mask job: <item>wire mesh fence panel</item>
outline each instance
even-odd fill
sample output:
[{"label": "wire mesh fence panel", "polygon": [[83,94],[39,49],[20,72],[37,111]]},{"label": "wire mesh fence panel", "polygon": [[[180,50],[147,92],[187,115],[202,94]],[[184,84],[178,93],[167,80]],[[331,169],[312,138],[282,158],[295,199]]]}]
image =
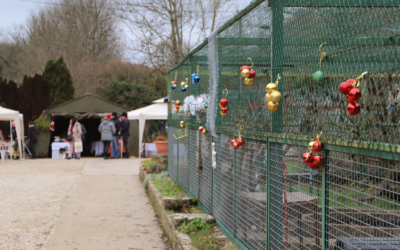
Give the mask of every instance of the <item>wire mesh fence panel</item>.
[{"label": "wire mesh fence panel", "polygon": [[266,249],[266,200],[267,196],[266,191],[266,143],[262,141],[251,140],[245,139],[245,145],[236,150],[236,183],[235,214],[236,236],[244,245],[250,249]]},{"label": "wire mesh fence panel", "polygon": [[211,153],[211,149],[212,137],[210,133],[205,134],[200,134],[200,148],[203,168],[201,172],[200,183],[200,203],[204,206],[210,211],[212,211],[212,205],[211,201],[212,193],[212,170]]},{"label": "wire mesh fence panel", "polygon": [[329,208],[328,220],[329,226],[329,239],[332,246],[334,245],[336,250],[343,249],[364,249],[365,244],[369,245],[369,249],[400,249],[400,197],[399,193],[400,181],[400,166],[398,162],[332,151],[330,151],[328,160]]},{"label": "wire mesh fence panel", "polygon": [[200,171],[199,160],[199,156],[198,152],[199,146],[199,131],[197,130],[190,129],[189,132],[189,157],[188,161],[189,169],[189,192],[196,198],[198,198],[199,194],[199,180],[200,176],[199,175]]},{"label": "wire mesh fence panel", "polygon": [[[188,135],[186,136],[181,138],[177,140],[179,151],[178,155],[179,157],[179,161],[178,168],[179,166],[178,173],[178,180],[181,185],[182,185],[187,191],[189,187],[189,173],[188,154],[189,150],[188,139],[189,139]],[[181,129],[184,130],[186,134],[187,132],[188,134],[187,129]]]},{"label": "wire mesh fence panel", "polygon": [[170,126],[168,126],[168,170],[169,174],[177,180],[178,180],[178,146],[177,142],[174,137],[174,135],[176,135],[177,128]]},{"label": "wire mesh fence panel", "polygon": [[321,183],[321,173],[317,170],[313,170],[304,163],[301,156],[308,151],[308,148],[285,144],[272,144],[271,147],[271,205],[270,209],[271,221],[271,249],[321,249],[322,225],[320,200],[322,199]]},{"label": "wire mesh fence panel", "polygon": [[219,134],[217,138],[214,138],[216,152],[217,154],[217,167],[214,171],[213,178],[213,213],[218,220],[222,222],[227,229],[233,234],[234,233],[233,226],[233,217],[234,189],[234,150],[230,144],[231,137],[223,134]]}]

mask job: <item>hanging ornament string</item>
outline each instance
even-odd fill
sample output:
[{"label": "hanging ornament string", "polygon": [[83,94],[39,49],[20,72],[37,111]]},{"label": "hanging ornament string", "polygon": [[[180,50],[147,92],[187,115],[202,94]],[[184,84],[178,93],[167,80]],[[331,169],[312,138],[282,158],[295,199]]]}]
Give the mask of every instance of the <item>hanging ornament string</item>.
[{"label": "hanging ornament string", "polygon": [[253,64],[248,68],[252,69],[254,67],[254,63],[251,58],[247,58],[247,61],[249,61]]},{"label": "hanging ornament string", "polygon": [[196,74],[199,75],[199,71],[200,65],[197,65],[197,69]]},{"label": "hanging ornament string", "polygon": [[238,135],[239,137],[237,138],[241,138],[241,131],[243,127],[239,124],[241,123],[238,123],[237,125],[239,129],[238,131]]},{"label": "hanging ornament string", "polygon": [[224,94],[226,90],[226,94],[225,98],[227,98],[228,94],[228,90],[229,89],[225,88],[222,94],[224,95]]},{"label": "hanging ornament string", "polygon": [[174,78],[175,83],[177,78],[178,73],[179,72],[176,72]]},{"label": "hanging ornament string", "polygon": [[321,71],[321,67],[323,58],[326,56],[326,53],[321,50],[322,46],[326,44],[327,43],[324,43],[320,45],[319,48],[319,52],[321,53],[319,65],[319,71]]},{"label": "hanging ornament string", "polygon": [[276,87],[278,85],[281,79],[280,74],[278,74],[277,76],[276,83],[275,81]]},{"label": "hanging ornament string", "polygon": [[368,71],[365,72],[360,75],[360,76],[356,78],[356,82],[354,86],[356,88],[358,88],[361,82],[361,81],[364,77],[369,75],[371,73]]}]

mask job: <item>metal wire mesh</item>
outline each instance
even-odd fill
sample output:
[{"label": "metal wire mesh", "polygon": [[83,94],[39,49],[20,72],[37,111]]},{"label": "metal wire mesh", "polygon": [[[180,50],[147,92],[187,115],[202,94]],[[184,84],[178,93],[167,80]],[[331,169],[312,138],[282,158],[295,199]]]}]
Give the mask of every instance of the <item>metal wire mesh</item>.
[{"label": "metal wire mesh", "polygon": [[189,150],[188,152],[189,147],[188,142],[189,137],[187,136],[177,140],[179,147],[179,159],[178,180],[185,189],[188,190],[189,186],[189,173],[188,154]]},{"label": "metal wire mesh", "polygon": [[177,181],[178,177],[178,145],[173,135],[176,134],[177,128],[170,126],[168,126],[168,153],[169,151],[168,158],[168,171],[172,177],[173,176]]},{"label": "metal wire mesh", "polygon": [[337,249],[343,249],[347,239],[354,239],[349,245],[356,249],[366,238],[375,240],[376,246],[372,246],[368,249],[400,249],[399,239],[400,231],[400,202],[399,189],[400,185],[399,178],[399,162],[390,161],[338,152],[330,151],[328,161],[329,173],[328,177],[329,187],[329,212],[328,216],[329,230],[329,237],[331,245],[335,245]]},{"label": "metal wire mesh", "polygon": [[265,249],[266,245],[266,203],[267,194],[266,193],[266,143],[262,141],[249,140],[245,139],[246,144],[236,151],[236,186],[235,190],[236,194],[235,203],[235,220],[236,228],[235,235],[242,241],[244,245],[250,249]]},{"label": "metal wire mesh", "polygon": [[212,173],[211,150],[212,137],[209,132],[206,134],[200,134],[200,144],[202,160],[203,170],[201,171],[200,184],[200,203],[204,206],[210,211],[212,211],[212,201],[211,203],[212,195],[212,177],[213,179]]},{"label": "metal wire mesh", "polygon": [[192,195],[196,198],[200,197],[199,196],[199,183],[200,173],[198,168],[199,164],[199,155],[197,151],[199,148],[198,149],[199,141],[199,131],[197,130],[189,130],[189,164],[188,162],[189,170],[189,190]]},{"label": "metal wire mesh", "polygon": [[235,175],[234,170],[234,160],[235,154],[234,149],[230,146],[230,142],[231,138],[228,136],[220,134],[215,140],[215,144],[217,156],[217,167],[214,171],[214,184],[213,191],[214,195],[213,202],[213,212],[216,217],[222,222],[229,231],[233,234],[233,218],[234,210],[233,212],[234,194],[234,179]]}]

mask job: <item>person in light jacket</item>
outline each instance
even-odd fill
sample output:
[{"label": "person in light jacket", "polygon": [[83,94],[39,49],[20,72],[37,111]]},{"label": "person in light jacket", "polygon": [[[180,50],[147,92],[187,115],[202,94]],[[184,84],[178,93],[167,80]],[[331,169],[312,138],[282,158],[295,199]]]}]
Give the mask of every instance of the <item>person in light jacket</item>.
[{"label": "person in light jacket", "polygon": [[99,127],[99,131],[101,134],[101,140],[103,141],[104,145],[104,159],[110,159],[110,157],[108,155],[108,153],[111,142],[113,139],[114,134],[116,134],[116,129],[114,124],[111,120],[111,116],[112,115],[108,114],[101,120],[101,123]]},{"label": "person in light jacket", "polygon": [[[81,126],[79,122],[77,122],[76,118],[71,118],[70,120],[70,124],[68,130],[68,135],[72,135],[72,141],[69,141],[69,150],[68,157],[65,159],[71,159],[74,148],[75,142],[81,142],[82,131]],[[76,159],[80,160],[80,152],[75,152],[76,156]]]}]

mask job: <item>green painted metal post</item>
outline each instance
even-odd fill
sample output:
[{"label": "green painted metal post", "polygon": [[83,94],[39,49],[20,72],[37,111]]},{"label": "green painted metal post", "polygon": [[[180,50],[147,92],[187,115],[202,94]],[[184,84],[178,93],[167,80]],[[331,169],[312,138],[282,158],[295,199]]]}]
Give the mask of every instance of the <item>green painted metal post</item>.
[{"label": "green painted metal post", "polygon": [[270,199],[271,195],[270,184],[270,162],[271,156],[270,151],[270,141],[267,142],[267,146],[266,169],[266,235],[266,248],[267,250],[271,249],[270,246],[270,213],[269,215],[270,207]]},{"label": "green painted metal post", "polygon": [[[213,174],[214,168],[212,166],[213,162],[212,161],[213,157],[212,153],[213,155],[213,151],[211,151],[211,205],[210,210],[212,211],[210,211],[212,214],[213,210],[213,196],[214,192],[213,183]],[[213,143],[213,136],[211,136],[211,143]]]},{"label": "green painted metal post", "polygon": [[322,229],[322,250],[329,250],[329,235],[328,231],[329,213],[329,150],[325,150],[324,157],[324,162],[322,170],[322,204],[321,202],[322,210],[322,223],[321,221]]},{"label": "green painted metal post", "polygon": [[188,174],[187,188],[190,194],[190,170],[191,172],[190,165],[190,148],[191,134],[189,129],[188,134],[189,132],[188,139],[188,150],[187,154]]},{"label": "green painted metal post", "polygon": [[[281,79],[278,85],[278,90],[284,97],[283,88],[283,66],[284,62],[283,45],[284,45],[283,38],[283,23],[284,19],[283,10],[283,1],[279,0],[270,0],[272,8],[271,23],[271,57],[272,77],[272,81],[275,82],[279,73]],[[279,108],[277,111],[272,113],[272,132],[277,133],[282,133],[283,123],[283,100],[281,100]]]},{"label": "green painted metal post", "polygon": [[233,231],[232,233],[235,238],[236,236],[236,164],[237,166],[236,159],[236,150],[234,150],[234,162],[233,183],[233,189],[234,187],[233,194]]}]

